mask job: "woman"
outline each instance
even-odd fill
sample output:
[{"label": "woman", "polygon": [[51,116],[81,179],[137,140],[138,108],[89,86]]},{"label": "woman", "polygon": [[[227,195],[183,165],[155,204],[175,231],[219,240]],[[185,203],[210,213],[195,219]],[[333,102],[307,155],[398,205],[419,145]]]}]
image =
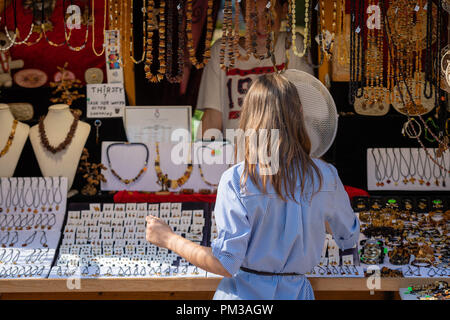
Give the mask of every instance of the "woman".
[{"label": "woman", "polygon": [[[229,169],[222,175],[218,189],[216,206],[214,211],[218,230],[218,237],[212,244],[212,248],[197,245],[173,233],[168,225],[154,217],[147,217],[147,240],[157,245],[170,249],[195,265],[207,271],[224,276],[215,294],[214,299],[315,299],[309,280],[303,275],[319,263],[325,236],[325,221],[329,223],[335,239],[341,249],[351,248],[357,243],[359,232],[359,222],[351,207],[348,197],[334,167],[320,160],[309,158],[310,142],[305,129],[300,100],[295,86],[280,74],[263,75],[254,82],[244,100],[239,127],[244,130],[278,130],[277,148],[270,153],[271,158],[278,154],[278,170],[269,174],[259,173],[268,164],[261,155],[267,154],[270,143],[256,146],[245,140],[245,160]],[[257,162],[252,158],[256,154]]]}]

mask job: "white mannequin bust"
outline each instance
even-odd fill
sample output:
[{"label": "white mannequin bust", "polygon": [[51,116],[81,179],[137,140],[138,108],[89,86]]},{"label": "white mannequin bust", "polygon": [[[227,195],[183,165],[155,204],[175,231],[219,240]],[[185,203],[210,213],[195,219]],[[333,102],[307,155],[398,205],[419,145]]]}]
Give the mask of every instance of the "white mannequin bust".
[{"label": "white mannequin bust", "polygon": [[[71,142],[65,149],[57,153],[53,153],[46,149],[42,143],[39,132],[39,125],[33,126],[30,130],[30,140],[43,176],[62,176],[68,178],[68,190],[72,186],[80,158],[91,129],[89,124],[79,121],[75,132]],[[74,119],[68,105],[62,104],[57,104],[49,107],[48,113],[43,121],[46,135],[50,145],[55,147],[64,141],[70,129]]]},{"label": "white mannequin bust", "polygon": [[[18,122],[12,143],[7,153],[0,157],[0,177],[9,177],[13,176],[15,170],[27,138],[30,129],[28,125]],[[12,130],[13,126],[14,117],[11,112],[9,106],[6,104],[0,104],[0,153],[6,145]]]}]

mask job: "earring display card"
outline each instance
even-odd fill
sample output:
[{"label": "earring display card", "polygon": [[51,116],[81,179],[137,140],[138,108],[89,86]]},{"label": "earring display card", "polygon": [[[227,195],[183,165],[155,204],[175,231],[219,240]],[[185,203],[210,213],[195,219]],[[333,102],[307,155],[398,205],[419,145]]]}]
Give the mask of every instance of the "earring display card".
[{"label": "earring display card", "polygon": [[428,155],[424,149],[412,148],[369,148],[367,151],[367,176],[368,190],[385,191],[385,190],[412,191],[450,191],[450,174],[447,173],[450,169],[450,152],[445,152],[438,157],[439,153],[438,149],[427,149]]},{"label": "earring display card", "polygon": [[[202,142],[196,142],[191,146],[186,143],[175,144],[169,143],[159,143],[159,168],[163,174],[167,174],[168,179],[177,180],[183,177],[187,178],[186,182],[176,189],[169,189],[172,193],[185,188],[197,191],[201,189],[216,189],[222,174],[233,164],[234,150],[232,144],[217,143],[213,142],[206,145]],[[123,143],[107,148],[115,142],[102,142],[102,162],[107,166],[107,170],[102,171],[107,181],[101,183],[101,189],[105,191],[118,190],[141,191],[160,191],[162,188],[158,181],[155,165],[155,160],[157,159],[156,144],[148,142],[145,146]],[[189,176],[186,174],[188,163],[192,163],[192,170]],[[128,184],[123,183],[124,180],[131,180],[139,176],[137,180]],[[122,178],[122,181],[113,174],[111,169]],[[138,174],[145,166],[144,172],[140,175]],[[149,154],[146,166],[147,150]],[[200,172],[199,162],[201,167]]]},{"label": "earring display card", "polygon": [[[204,203],[171,203],[149,204],[147,210],[135,203],[126,204],[116,205],[115,210],[119,209],[107,226],[107,220],[103,216],[110,214],[109,207],[97,209],[97,204],[90,207],[96,211],[85,210],[77,211],[70,210],[70,216],[64,229],[64,236],[59,251],[58,259],[49,276],[51,278],[65,278],[71,275],[78,275],[85,278],[112,277],[129,277],[134,278],[183,276],[188,277],[206,277],[206,272],[195,267],[190,267],[189,263],[166,249],[156,247],[145,240],[146,225],[145,218],[150,214],[158,216],[162,213],[167,216],[167,220],[174,231],[179,233],[183,236],[204,245],[208,244],[210,226],[209,221],[209,205]],[[84,216],[90,220],[90,226],[79,226],[78,221]],[[182,217],[182,213],[187,211],[191,213]],[[181,218],[186,223],[182,227]],[[94,218],[95,214],[99,214],[98,218]],[[98,226],[101,220],[103,226]],[[185,268],[185,272],[180,271]],[[136,211],[139,207],[140,211]]]}]

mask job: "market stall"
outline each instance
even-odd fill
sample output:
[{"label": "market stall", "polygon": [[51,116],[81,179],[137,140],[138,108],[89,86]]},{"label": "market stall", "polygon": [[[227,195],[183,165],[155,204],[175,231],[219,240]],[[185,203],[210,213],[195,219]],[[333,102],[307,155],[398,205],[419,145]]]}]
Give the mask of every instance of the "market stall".
[{"label": "market stall", "polygon": [[[167,222],[177,234],[206,247],[219,236],[214,214],[217,189],[222,174],[241,159],[235,138],[225,135],[225,130],[236,126],[244,98],[253,80],[262,73],[284,73],[299,91],[311,144],[311,155],[334,164],[361,224],[358,246],[342,251],[330,232],[326,236],[319,263],[306,274],[318,299],[348,298],[381,299],[448,299],[449,272],[450,162],[448,122],[450,77],[449,22],[450,2],[446,0],[402,0],[266,1],[260,13],[256,1],[209,0],[197,1],[130,0],[28,1],[11,0],[1,3],[0,60],[2,64],[0,80],[0,298],[90,298],[210,299],[222,277],[200,269],[167,249],[158,248],[146,240],[146,216],[155,216]],[[211,109],[216,100],[224,106]],[[205,129],[217,129],[204,136]]]}]

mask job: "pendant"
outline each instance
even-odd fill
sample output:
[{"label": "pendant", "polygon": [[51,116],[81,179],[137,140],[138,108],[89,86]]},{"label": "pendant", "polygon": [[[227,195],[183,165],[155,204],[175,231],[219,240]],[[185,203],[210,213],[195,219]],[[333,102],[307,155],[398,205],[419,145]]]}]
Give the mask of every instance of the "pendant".
[{"label": "pendant", "polygon": [[38,213],[38,210],[36,209],[34,209],[33,213],[36,214]]},{"label": "pendant", "polygon": [[31,213],[33,211],[31,210],[33,209],[29,208],[28,207],[27,212]]},{"label": "pendant", "polygon": [[412,178],[409,179],[409,180],[413,185],[415,183],[416,179],[412,177]]},{"label": "pendant", "polygon": [[422,179],[419,180],[420,185],[423,185],[425,181]]}]

